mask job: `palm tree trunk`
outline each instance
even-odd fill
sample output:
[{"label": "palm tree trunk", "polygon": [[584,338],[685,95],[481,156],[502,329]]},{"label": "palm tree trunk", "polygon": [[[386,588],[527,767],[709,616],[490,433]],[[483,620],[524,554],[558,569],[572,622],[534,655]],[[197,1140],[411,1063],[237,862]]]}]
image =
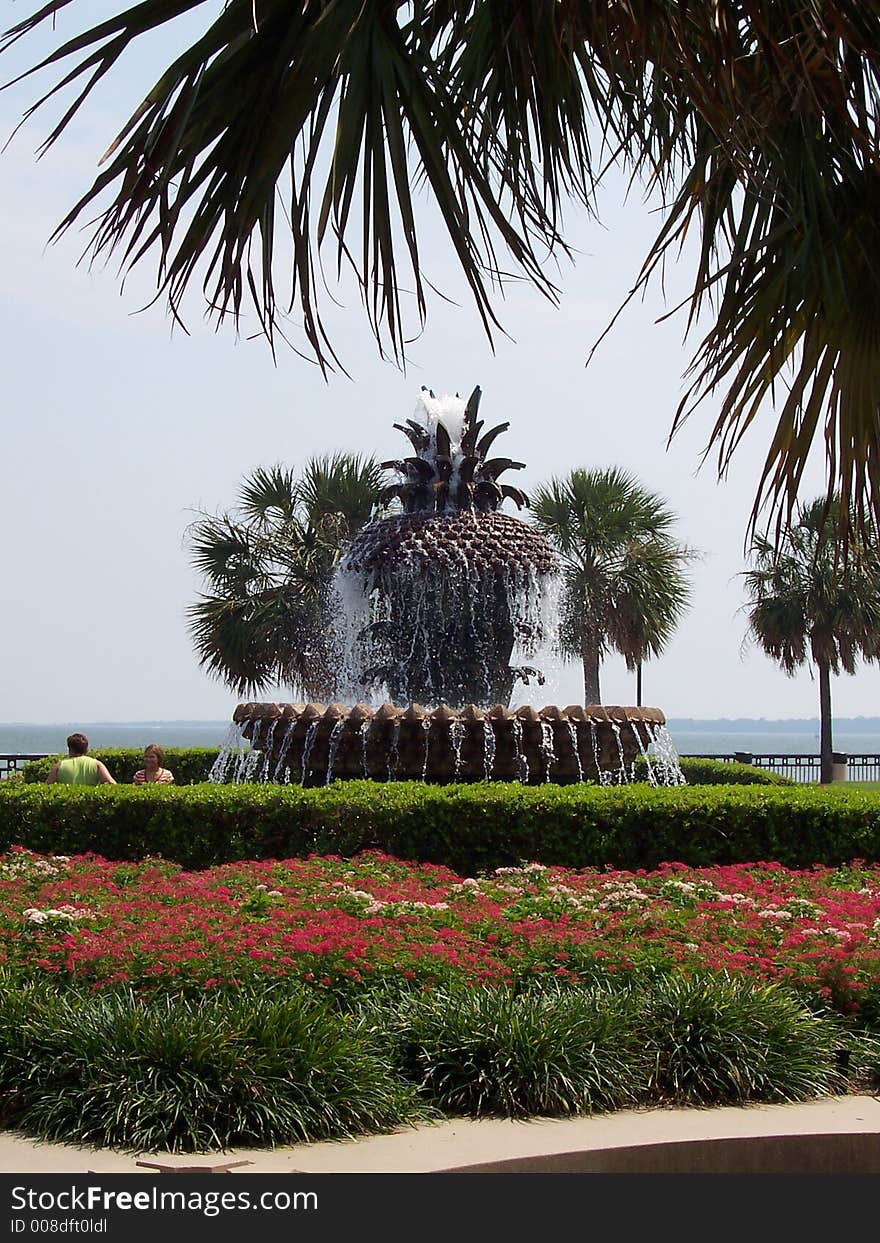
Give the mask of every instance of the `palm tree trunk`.
[{"label": "palm tree trunk", "polygon": [[820,783],[825,784],[830,784],[832,780],[832,713],[831,702],[830,669],[828,662],[824,661],[818,661],[820,700]]},{"label": "palm tree trunk", "polygon": [[585,629],[582,635],[582,642],[581,646],[584,680],[584,705],[601,704],[599,672],[600,664],[599,644],[594,635]]}]

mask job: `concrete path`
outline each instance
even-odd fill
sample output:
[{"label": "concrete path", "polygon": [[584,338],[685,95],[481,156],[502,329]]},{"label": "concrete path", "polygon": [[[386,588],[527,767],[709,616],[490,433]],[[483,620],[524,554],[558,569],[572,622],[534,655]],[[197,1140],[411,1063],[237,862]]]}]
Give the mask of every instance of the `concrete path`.
[{"label": "concrete path", "polygon": [[559,1120],[451,1120],[357,1140],[295,1145],[271,1150],[238,1149],[198,1156],[156,1153],[133,1154],[34,1141],[10,1132],[0,1132],[0,1173],[156,1173],[153,1169],[137,1166],[138,1160],[175,1167],[204,1168],[246,1161],[234,1173],[416,1173],[469,1170],[476,1172],[656,1172],[880,1173],[880,1098],[869,1096],[848,1096],[799,1104],[701,1109],[626,1111],[596,1117]]}]

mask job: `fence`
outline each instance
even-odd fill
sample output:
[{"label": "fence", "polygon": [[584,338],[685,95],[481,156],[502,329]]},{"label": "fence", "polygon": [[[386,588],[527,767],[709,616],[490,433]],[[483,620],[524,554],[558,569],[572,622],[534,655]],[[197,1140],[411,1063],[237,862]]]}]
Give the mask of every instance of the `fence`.
[{"label": "fence", "polygon": [[[820,776],[820,759],[818,755],[774,753],[754,753],[737,752],[722,754],[681,755],[682,759],[708,759],[720,761],[745,763],[786,776],[800,783],[818,783]],[[846,769],[846,779],[855,782],[880,782],[880,754],[845,754],[834,752],[833,757],[836,765],[844,765]],[[44,758],[46,753],[10,753],[0,755],[0,780],[15,772],[20,772],[28,761]]]},{"label": "fence", "polygon": [[20,772],[28,761],[45,758],[46,753],[7,753],[0,755],[0,779],[6,778],[11,772]]},{"label": "fence", "polygon": [[[680,758],[697,758],[731,762],[740,762],[783,775],[799,783],[818,783],[820,776],[820,759],[819,755],[779,753],[754,753],[736,752],[725,754],[708,754],[685,756]],[[845,754],[833,751],[833,760],[835,767],[842,766],[846,773],[846,780],[856,782],[880,781],[880,754]]]}]

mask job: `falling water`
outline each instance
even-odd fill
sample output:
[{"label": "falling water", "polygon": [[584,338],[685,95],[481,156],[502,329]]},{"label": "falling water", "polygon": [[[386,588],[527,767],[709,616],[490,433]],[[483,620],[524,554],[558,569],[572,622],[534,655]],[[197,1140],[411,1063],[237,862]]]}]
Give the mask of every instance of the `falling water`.
[{"label": "falling water", "polygon": [[244,774],[246,770],[248,761],[253,752],[252,745],[246,745],[246,741],[243,737],[241,748],[235,757],[235,763],[231,778],[232,782],[237,784],[244,780]]},{"label": "falling water", "polygon": [[430,730],[430,722],[428,718],[423,718],[421,724],[424,734],[424,757],[421,777],[422,781],[426,781],[427,777],[429,754]]},{"label": "falling water", "polygon": [[[487,781],[503,778],[528,784],[530,779],[548,782],[593,779],[593,766],[586,764],[590,753],[601,785],[621,784],[640,779],[642,762],[652,784],[684,784],[684,779],[669,731],[648,713],[631,720],[625,710],[612,709],[600,719],[569,716],[555,708],[528,714],[476,717],[471,713],[454,714],[445,707],[430,714],[395,713],[365,720],[342,709],[342,716],[325,726],[326,707],[297,705],[298,718],[269,717],[258,704],[252,714],[233,727],[211,770],[211,781],[266,781],[272,779],[272,754],[277,752],[274,779],[330,782],[340,775],[392,780],[409,778],[467,780],[479,776]],[[327,749],[311,764],[322,729],[328,729]],[[431,731],[436,729],[440,746],[432,748]],[[340,752],[349,736],[353,745]],[[566,730],[571,746],[564,744]],[[325,716],[313,716],[318,708]]]},{"label": "falling water", "polygon": [[399,766],[399,752],[400,724],[399,720],[395,720],[392,725],[391,742],[389,750],[389,755],[387,767],[387,774],[389,782],[394,780],[396,774]]},{"label": "falling water", "polygon": [[541,752],[544,763],[544,782],[551,782],[551,769],[557,758],[555,748],[553,729],[549,722],[541,721]]},{"label": "falling water", "polygon": [[461,753],[464,730],[464,724],[459,720],[453,720],[450,725],[450,739],[454,756],[454,766],[453,781],[457,782],[460,776],[462,759]]},{"label": "falling water", "polygon": [[276,718],[270,724],[263,747],[264,755],[263,763],[258,780],[263,783],[268,779],[271,760],[272,758],[272,746],[277,724],[280,718]]},{"label": "falling water", "polygon": [[617,784],[625,784],[631,775],[627,773],[624,750],[622,745],[620,725],[616,721],[612,721],[611,726],[619,758],[619,764],[615,774]]},{"label": "falling water", "polygon": [[310,758],[318,728],[318,721],[313,721],[308,726],[305,739],[302,757],[301,774],[301,783],[305,785],[307,778]]},{"label": "falling water", "polygon": [[601,763],[598,739],[598,735],[595,722],[591,720],[589,725],[591,738],[592,748],[599,782],[603,787],[611,784],[613,775],[611,771],[603,768]]},{"label": "falling water", "polygon": [[225,783],[229,769],[234,760],[239,761],[244,749],[244,736],[240,725],[233,722],[229,728],[208,775],[208,781],[212,783]]},{"label": "falling water", "polygon": [[286,785],[290,780],[290,772],[289,767],[285,766],[285,760],[293,739],[293,735],[296,727],[296,719],[292,718],[288,723],[283,737],[281,741],[278,760],[273,773],[273,780],[277,782],[279,779],[279,775],[283,773],[283,780]]},{"label": "falling water", "polygon": [[648,778],[649,782],[652,786],[656,786],[658,782],[648,751],[643,742],[640,730],[636,723],[631,721],[629,723],[634,734],[639,751],[646,764]]},{"label": "falling water", "polygon": [[485,780],[489,783],[492,779],[492,775],[494,770],[496,749],[497,744],[494,730],[491,724],[488,720],[484,720],[483,724],[484,738],[484,766]]},{"label": "falling water", "polygon": [[331,731],[328,743],[328,761],[325,780],[325,784],[330,784],[333,778],[333,768],[337,750],[341,739],[341,735],[345,727],[345,720],[340,720],[335,722]]},{"label": "falling water", "polygon": [[529,774],[528,760],[523,751],[522,742],[522,737],[523,729],[522,722],[518,719],[512,720],[512,732],[514,740],[516,760],[518,775],[517,779],[525,784],[528,784]]},{"label": "falling water", "polygon": [[578,735],[576,725],[571,720],[567,724],[567,728],[571,739],[572,747],[578,770],[578,781],[583,783],[584,777],[583,767],[579,750]]},{"label": "falling water", "polygon": [[247,783],[254,781],[262,756],[261,750],[254,747],[247,755],[241,769],[240,782]]},{"label": "falling water", "polygon": [[686,780],[680,766],[678,755],[670,733],[665,725],[651,725],[652,744],[655,752],[657,766],[662,772],[664,779],[663,784],[674,785],[686,784]]}]

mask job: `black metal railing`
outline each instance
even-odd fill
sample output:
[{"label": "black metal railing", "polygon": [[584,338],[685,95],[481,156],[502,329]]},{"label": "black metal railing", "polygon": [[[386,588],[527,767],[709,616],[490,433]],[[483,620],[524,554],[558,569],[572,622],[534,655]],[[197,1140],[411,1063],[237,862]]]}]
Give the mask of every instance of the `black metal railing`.
[{"label": "black metal railing", "polygon": [[[820,778],[820,756],[807,754],[734,752],[730,753],[708,753],[681,755],[680,759],[706,759],[727,762],[741,762],[786,776],[800,783],[817,783]],[[834,775],[853,782],[880,782],[880,754],[845,754],[836,752],[832,754],[839,771]],[[0,781],[13,773],[20,772],[27,762],[44,758],[50,753],[0,753]],[[845,767],[845,774],[840,772],[840,766]]]},{"label": "black metal railing", "polygon": [[0,780],[4,779],[11,773],[21,771],[27,762],[45,758],[48,753],[6,753],[0,755]]},{"label": "black metal railing", "polygon": [[[720,754],[683,755],[679,758],[695,758],[732,762],[740,762],[785,776],[800,783],[816,783],[820,780],[821,764],[819,756],[809,754],[736,752]],[[833,752],[833,762],[837,770],[834,776],[853,782],[863,782],[880,781],[880,754],[848,754]]]}]

